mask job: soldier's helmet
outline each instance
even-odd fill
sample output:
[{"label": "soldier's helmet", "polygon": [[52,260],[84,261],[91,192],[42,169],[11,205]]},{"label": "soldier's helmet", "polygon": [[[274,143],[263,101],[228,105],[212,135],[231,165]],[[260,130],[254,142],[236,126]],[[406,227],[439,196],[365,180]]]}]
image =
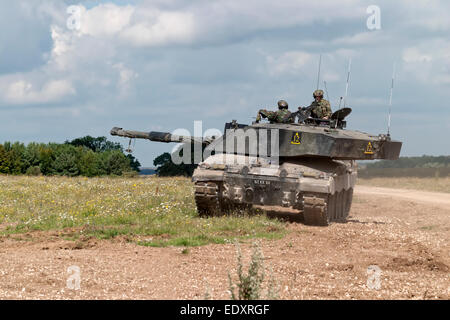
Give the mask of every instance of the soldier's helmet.
[{"label": "soldier's helmet", "polygon": [[323,91],[323,90],[318,89],[320,90],[316,90],[313,92],[313,96],[314,98],[319,97],[323,97],[324,92]]},{"label": "soldier's helmet", "polygon": [[281,109],[288,109],[288,104],[285,100],[281,100],[279,101],[278,102],[278,108]]}]

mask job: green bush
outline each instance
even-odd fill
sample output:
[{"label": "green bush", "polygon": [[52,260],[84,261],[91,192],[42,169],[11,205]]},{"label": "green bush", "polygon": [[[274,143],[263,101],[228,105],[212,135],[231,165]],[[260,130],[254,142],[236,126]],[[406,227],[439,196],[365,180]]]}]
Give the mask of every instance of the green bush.
[{"label": "green bush", "polygon": [[122,176],[126,178],[135,178],[139,176],[139,173],[133,170],[131,171],[126,171],[122,173]]},{"label": "green bush", "polygon": [[41,171],[39,167],[40,166],[32,166],[34,167],[30,167],[26,170],[26,174],[30,176],[38,176],[42,175]]}]

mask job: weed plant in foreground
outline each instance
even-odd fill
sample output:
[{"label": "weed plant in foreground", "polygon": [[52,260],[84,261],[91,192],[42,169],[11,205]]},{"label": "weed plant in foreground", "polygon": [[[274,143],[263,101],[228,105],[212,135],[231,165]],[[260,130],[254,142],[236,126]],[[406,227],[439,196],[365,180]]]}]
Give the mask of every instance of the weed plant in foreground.
[{"label": "weed plant in foreground", "polygon": [[268,288],[264,296],[263,283],[266,277],[266,273],[263,254],[259,242],[253,242],[253,251],[247,273],[244,269],[241,250],[239,244],[236,243],[237,253],[237,282],[234,284],[230,273],[228,273],[229,286],[229,290],[232,300],[259,300],[264,298],[273,300],[278,298],[279,294],[279,288],[273,276],[273,272],[270,272],[268,282],[264,285]]},{"label": "weed plant in foreground", "polygon": [[194,187],[189,178],[178,177],[174,178],[151,177],[147,178],[114,178],[56,177],[0,176],[0,236],[6,236],[37,231],[63,230],[65,237],[76,241],[92,237],[107,239],[121,236],[129,241],[148,246],[194,246],[212,243],[229,243],[237,239],[241,240],[255,238],[282,238],[286,231],[284,223],[268,218],[264,215],[235,215],[207,218],[199,218],[194,201]]}]

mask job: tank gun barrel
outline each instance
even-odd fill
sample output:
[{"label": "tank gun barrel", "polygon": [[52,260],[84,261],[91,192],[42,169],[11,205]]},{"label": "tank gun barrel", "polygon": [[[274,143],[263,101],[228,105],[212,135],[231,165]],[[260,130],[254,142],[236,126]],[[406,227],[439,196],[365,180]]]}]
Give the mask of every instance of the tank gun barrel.
[{"label": "tank gun barrel", "polygon": [[117,127],[111,128],[110,134],[114,136],[119,136],[127,138],[135,139],[147,139],[153,141],[168,143],[174,142],[177,143],[198,143],[202,144],[206,146],[210,144],[214,139],[214,137],[204,137],[206,138],[198,137],[187,136],[175,135],[170,133],[164,132],[159,132],[155,131],[147,132],[127,130]]}]

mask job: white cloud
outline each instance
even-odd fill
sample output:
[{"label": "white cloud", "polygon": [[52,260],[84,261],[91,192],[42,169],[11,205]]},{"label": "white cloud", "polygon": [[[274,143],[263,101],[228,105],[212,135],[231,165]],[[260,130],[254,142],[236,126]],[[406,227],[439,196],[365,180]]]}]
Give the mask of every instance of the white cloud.
[{"label": "white cloud", "polygon": [[227,0],[223,1],[210,1],[206,6],[204,1],[201,6],[192,8],[201,24],[206,23],[210,26],[209,30],[214,30],[218,27],[222,28],[227,25],[230,33],[237,29],[242,33],[257,30],[263,30],[289,27],[297,25],[304,25],[316,22],[327,22],[345,19],[350,19],[359,18],[365,14],[365,6],[361,4],[359,0],[343,0],[338,2],[333,0],[323,0],[319,2],[311,1],[286,0],[282,1],[262,0],[249,0],[245,1],[235,0]]},{"label": "white cloud", "polygon": [[311,61],[314,56],[306,52],[300,51],[290,51],[292,52],[287,52],[278,57],[268,56],[266,58],[268,69],[270,75],[279,75],[288,73],[292,74],[296,74],[302,71]]},{"label": "white cloud", "polygon": [[69,95],[74,95],[76,92],[71,83],[66,80],[52,80],[45,83],[41,89],[35,89],[31,83],[25,80],[22,80],[11,83],[4,93],[4,99],[7,103],[14,104],[36,104],[56,102]]},{"label": "white cloud", "polygon": [[119,77],[117,83],[117,88],[118,88],[121,95],[122,96],[126,96],[129,91],[133,80],[137,78],[138,78],[138,73],[137,73],[133,70],[129,68],[125,67],[123,63],[118,63],[113,66],[114,69],[118,71],[119,75]]},{"label": "white cloud", "polygon": [[70,53],[74,50],[73,35],[65,31],[56,25],[51,25],[51,35],[53,42],[53,46],[51,54],[51,60],[49,60],[49,64],[54,64],[55,67],[60,70],[66,70],[71,63],[73,63]]},{"label": "white cloud", "polygon": [[341,80],[341,76],[335,72],[331,71],[325,71],[322,77],[323,80],[327,82],[336,82]]},{"label": "white cloud", "polygon": [[135,12],[136,8],[130,5],[124,6],[118,6],[110,3],[108,4],[100,4],[88,10],[82,6],[80,6],[81,10],[80,29],[79,31],[81,35],[88,35],[96,37],[109,36],[116,35],[130,25],[131,18]]},{"label": "white cloud", "polygon": [[402,56],[403,66],[406,72],[418,80],[425,83],[432,83],[435,85],[445,85],[450,83],[450,41],[443,39],[431,39],[417,46],[407,48],[403,50]]},{"label": "white cloud", "polygon": [[195,33],[195,21],[194,17],[191,13],[181,12],[167,12],[156,10],[151,10],[142,15],[141,19],[135,22],[121,33],[120,38],[137,46],[154,46],[165,45],[175,43],[189,43],[194,39]]},{"label": "white cloud", "polygon": [[431,55],[432,54],[427,54],[420,52],[418,48],[414,47],[410,48],[408,48],[403,51],[402,58],[406,63],[410,63],[425,62],[423,63],[431,62],[433,59]]},{"label": "white cloud", "polygon": [[402,0],[398,3],[404,19],[400,20],[406,24],[406,25],[417,26],[421,28],[425,28],[430,31],[450,31],[450,18],[449,20],[450,4],[448,0],[437,0],[415,1],[413,5],[410,0]]},{"label": "white cloud", "polygon": [[369,97],[351,97],[351,101],[352,105],[360,107],[378,107],[376,108],[383,107],[387,107],[389,102],[388,99]]},{"label": "white cloud", "polygon": [[[304,75],[309,78],[313,78],[317,76],[319,58],[319,54],[315,54],[304,51],[288,51],[278,56],[274,56],[263,52],[259,52],[265,55],[267,71],[271,76],[289,75]],[[342,49],[338,49],[330,53],[322,54],[321,73],[320,81],[335,82],[342,80],[342,70],[339,70],[340,66],[347,64],[349,58],[357,57],[358,53],[354,50]]]},{"label": "white cloud", "polygon": [[192,13],[183,11],[167,10],[161,10],[152,7],[125,5],[127,6],[121,6],[109,3],[110,4],[101,4],[90,9],[80,6],[79,30],[71,30],[64,28],[65,35],[57,34],[58,38],[74,42],[74,37],[79,38],[78,43],[82,42],[82,38],[87,36],[96,38],[100,41],[115,41],[117,44],[117,39],[121,40],[126,44],[130,44],[136,46],[157,46],[181,43],[190,43],[195,34],[195,20]]},{"label": "white cloud", "polygon": [[332,43],[336,45],[351,45],[355,46],[368,45],[380,45],[381,42],[384,42],[390,39],[390,36],[389,36],[381,30],[382,31],[371,31],[363,32],[352,35],[347,35],[333,40]]}]

